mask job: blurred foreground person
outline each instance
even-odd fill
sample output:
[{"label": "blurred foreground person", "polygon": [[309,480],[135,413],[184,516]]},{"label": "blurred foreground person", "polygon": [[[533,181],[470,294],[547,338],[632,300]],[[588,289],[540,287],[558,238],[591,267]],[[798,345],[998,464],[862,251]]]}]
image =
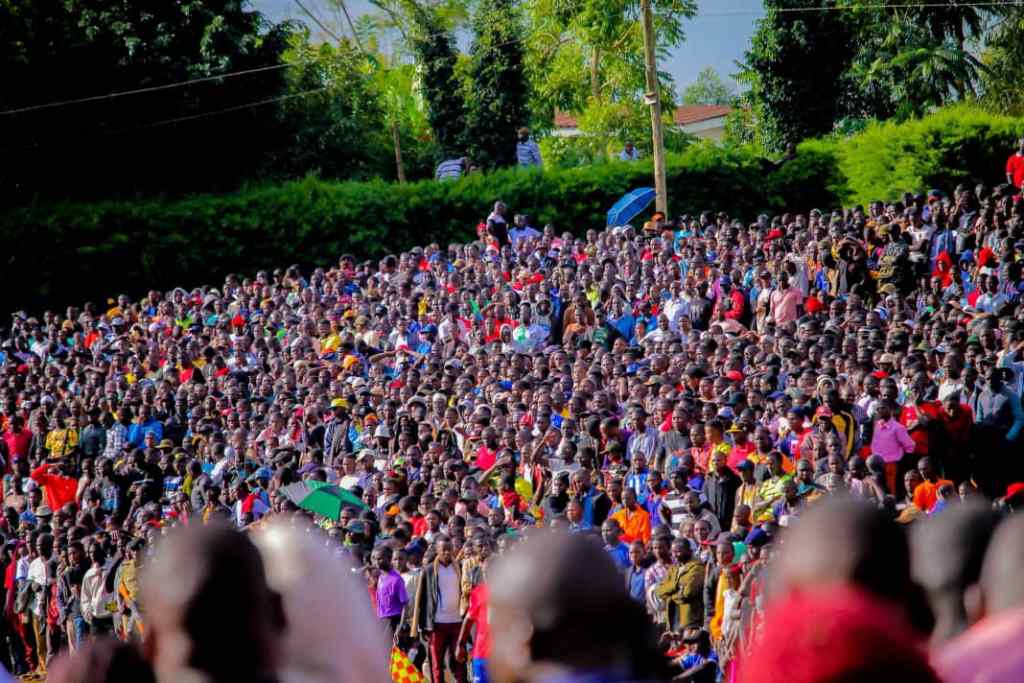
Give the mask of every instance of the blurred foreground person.
[{"label": "blurred foreground person", "polygon": [[141,578],[141,603],[146,622],[144,652],[153,667],[158,681],[182,681],[271,683],[279,680],[285,621],[281,598],[268,584],[262,558],[249,537],[226,527],[212,526],[193,526],[170,534],[158,544],[153,558],[145,565]]},{"label": "blurred foreground person", "polygon": [[933,651],[938,652],[942,645],[967,629],[969,621],[965,596],[976,594],[986,551],[1001,517],[982,501],[971,500],[951,507],[940,515],[930,517],[912,528],[910,536],[913,577],[924,589],[935,619],[930,642]]},{"label": "blurred foreground person", "polygon": [[387,673],[388,647],[383,630],[371,627],[377,620],[366,598],[366,591],[349,563],[332,556],[321,536],[297,529],[281,521],[254,535],[253,539],[263,559],[271,589],[281,595],[287,626],[284,634],[279,679],[283,683],[334,683],[338,681],[358,681],[362,683],[385,683],[390,680]]},{"label": "blurred foreground person", "polygon": [[930,667],[917,639],[899,610],[892,605],[864,591],[847,585],[792,592],[769,607],[765,617],[763,638],[740,664],[740,683],[876,683],[883,681],[898,681],[902,683],[938,683],[939,679]]},{"label": "blurred foreground person", "polygon": [[93,641],[84,641],[73,654],[65,654],[54,661],[47,679],[48,683],[153,683],[155,679],[151,666],[144,659],[137,645],[133,643],[122,643],[111,637],[103,637]]},{"label": "blurred foreground person", "polygon": [[1024,580],[1020,571],[1024,563],[1024,517],[1016,514],[1002,522],[994,534],[982,568],[980,583],[980,612],[984,617],[934,655],[936,666],[946,681],[960,683],[1018,683],[1024,680],[1024,653],[1020,646],[1024,639]]},{"label": "blurred foreground person", "polygon": [[583,677],[608,683],[639,680],[655,674],[649,668],[662,659],[651,647],[650,628],[642,605],[630,598],[622,576],[600,544],[582,536],[551,533],[533,537],[496,561],[489,581],[491,630],[490,674],[496,683],[532,683],[540,681],[574,681]]},{"label": "blurred foreground person", "polygon": [[783,598],[793,591],[835,585],[851,584],[902,609],[907,621],[923,636],[931,631],[933,619],[921,588],[911,580],[909,546],[903,530],[876,508],[852,498],[836,498],[809,508],[787,532],[770,575],[770,598]]}]

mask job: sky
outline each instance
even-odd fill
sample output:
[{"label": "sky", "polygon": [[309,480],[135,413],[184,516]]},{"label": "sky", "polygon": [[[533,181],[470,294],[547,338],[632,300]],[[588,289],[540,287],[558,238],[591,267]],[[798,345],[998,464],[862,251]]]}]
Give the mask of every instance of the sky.
[{"label": "sky", "polygon": [[[735,62],[741,58],[755,29],[756,18],[763,15],[762,0],[698,0],[698,15],[683,24],[688,38],[679,48],[675,49],[669,61],[660,66],[674,76],[678,93],[695,80],[699,72],[710,66],[722,76],[727,77],[736,72]],[[303,20],[307,25],[311,24],[294,0],[251,0],[252,5],[273,20],[288,18]],[[314,12],[333,29],[336,25],[326,0],[301,0],[302,4]],[[373,10],[366,0],[349,0],[347,5],[354,18]]]}]

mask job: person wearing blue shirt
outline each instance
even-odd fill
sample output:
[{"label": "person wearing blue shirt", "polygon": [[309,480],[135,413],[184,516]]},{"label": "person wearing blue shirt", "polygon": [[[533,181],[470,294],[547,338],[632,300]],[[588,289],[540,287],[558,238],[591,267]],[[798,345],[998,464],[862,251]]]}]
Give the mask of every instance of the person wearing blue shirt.
[{"label": "person wearing blue shirt", "polygon": [[519,128],[516,149],[517,161],[519,166],[536,167],[542,167],[542,162],[539,147],[537,142],[530,138],[528,127]]},{"label": "person wearing blue shirt", "polygon": [[605,549],[616,566],[616,567],[625,572],[631,566],[629,546],[623,543],[619,540],[622,533],[622,529],[617,521],[613,519],[606,519],[601,528],[602,537],[605,543]]},{"label": "person wearing blue shirt", "polygon": [[145,404],[141,408],[137,421],[132,424],[128,429],[127,438],[129,443],[134,447],[139,448],[143,447],[145,437],[147,433],[153,433],[157,444],[163,439],[163,425],[152,416],[152,409],[149,405]]},{"label": "person wearing blue shirt", "polygon": [[627,579],[627,587],[631,597],[642,604],[646,604],[645,576],[646,568],[642,565],[646,555],[643,541],[636,541],[629,546],[629,566],[626,573]]}]

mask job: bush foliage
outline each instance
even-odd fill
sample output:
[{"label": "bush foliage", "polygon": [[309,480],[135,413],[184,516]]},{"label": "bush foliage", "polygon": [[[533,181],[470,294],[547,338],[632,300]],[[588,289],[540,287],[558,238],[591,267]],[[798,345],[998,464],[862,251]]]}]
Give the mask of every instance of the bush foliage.
[{"label": "bush foliage", "polygon": [[[606,210],[626,191],[651,184],[650,159],[557,170],[507,169],[444,183],[328,182],[311,179],[214,196],[202,196],[171,202],[152,200],[49,205],[22,208],[0,215],[0,237],[12,247],[0,275],[0,287],[12,297],[2,308],[60,306],[149,288],[211,284],[226,274],[299,263],[304,266],[327,264],[346,251],[361,257],[377,257],[432,240],[442,244],[467,238],[495,200],[504,200],[513,211],[530,213],[539,225],[549,222],[578,234],[604,223]],[[719,147],[700,142],[668,158],[669,207],[673,215],[706,209],[723,210],[750,219],[759,211],[806,210],[893,197],[901,192],[974,181],[1001,182],[1004,161],[1022,127],[1022,121],[957,107],[908,124],[873,125],[853,138],[803,142],[795,159],[776,169],[747,146]]]}]

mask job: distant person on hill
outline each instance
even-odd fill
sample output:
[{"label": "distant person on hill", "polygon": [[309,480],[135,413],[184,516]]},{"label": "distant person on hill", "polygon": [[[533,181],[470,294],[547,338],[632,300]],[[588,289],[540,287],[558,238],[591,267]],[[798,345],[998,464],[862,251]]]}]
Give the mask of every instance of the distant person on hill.
[{"label": "distant person on hill", "polygon": [[518,130],[518,138],[516,148],[517,162],[519,166],[530,167],[542,167],[542,161],[538,143],[530,137],[529,128],[523,127]]},{"label": "distant person on hill", "polygon": [[437,166],[435,173],[435,179],[440,181],[443,180],[454,180],[462,177],[465,173],[468,166],[468,160],[464,156],[443,161]]},{"label": "distant person on hill", "polygon": [[1008,158],[1005,169],[1007,182],[1011,184],[1016,188],[1021,188],[1024,183],[1024,138],[1021,138],[1018,143],[1018,149],[1012,154]]}]

